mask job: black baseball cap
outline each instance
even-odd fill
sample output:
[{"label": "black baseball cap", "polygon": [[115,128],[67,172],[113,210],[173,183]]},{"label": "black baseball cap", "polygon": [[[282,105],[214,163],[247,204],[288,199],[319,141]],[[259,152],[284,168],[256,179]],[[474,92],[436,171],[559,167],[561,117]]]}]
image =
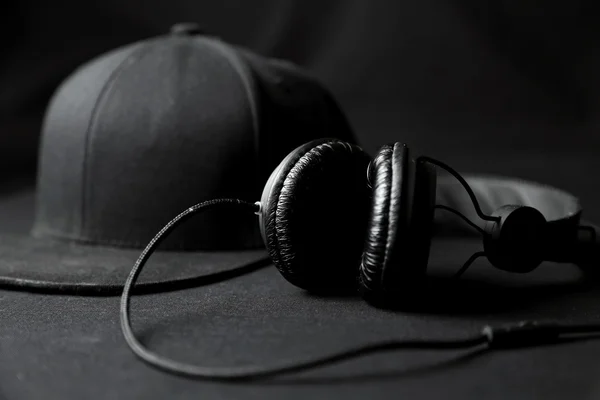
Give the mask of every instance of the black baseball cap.
[{"label": "black baseball cap", "polygon": [[[115,294],[119,292],[139,252],[166,222],[187,207],[204,200],[227,197],[257,201],[269,175],[286,154],[299,145],[316,138],[332,137],[356,143],[348,121],[328,90],[306,71],[290,62],[269,58],[202,32],[197,25],[187,23],[174,26],[170,33],[123,46],[91,60],[72,73],[59,87],[49,103],[42,129],[36,190],[15,197],[5,196],[0,203],[0,213],[6,227],[0,235],[0,282],[5,287],[84,294]],[[178,283],[192,283],[203,276],[268,262],[255,215],[218,211],[199,217],[174,232],[161,246],[161,250],[153,260],[154,266],[140,277],[139,290],[162,291]],[[32,205],[32,229],[28,235],[15,228],[15,218],[23,219],[23,208]]]}]

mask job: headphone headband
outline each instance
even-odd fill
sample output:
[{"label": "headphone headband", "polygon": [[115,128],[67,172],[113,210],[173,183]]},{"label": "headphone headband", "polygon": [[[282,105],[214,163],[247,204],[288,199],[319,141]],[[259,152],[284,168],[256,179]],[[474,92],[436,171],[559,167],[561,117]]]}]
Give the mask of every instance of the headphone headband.
[{"label": "headphone headband", "polygon": [[[513,178],[487,175],[462,175],[475,194],[483,212],[489,214],[500,207],[509,204],[528,206],[535,208],[541,212],[549,223],[563,223],[567,221],[574,221],[578,223],[582,210],[579,199],[570,193],[554,187],[535,182]],[[451,177],[446,175],[438,177],[436,204],[443,204],[453,208],[468,217],[478,225],[483,227],[485,222],[479,219],[467,194],[459,183]]]},{"label": "headphone headband", "polygon": [[[508,204],[534,207],[541,212],[548,222],[547,252],[544,260],[559,262],[571,262],[585,267],[600,260],[600,245],[595,238],[599,228],[593,225],[587,225],[584,230],[581,224],[582,207],[577,197],[561,189],[536,182],[506,177],[486,175],[462,175],[473,191],[484,213],[491,214],[494,210]],[[450,176],[443,175],[438,178],[436,203],[452,207],[480,227],[484,228],[486,222],[479,218],[468,195],[460,184]],[[448,214],[437,213],[435,219],[436,229],[441,232],[465,233],[465,225]]]}]

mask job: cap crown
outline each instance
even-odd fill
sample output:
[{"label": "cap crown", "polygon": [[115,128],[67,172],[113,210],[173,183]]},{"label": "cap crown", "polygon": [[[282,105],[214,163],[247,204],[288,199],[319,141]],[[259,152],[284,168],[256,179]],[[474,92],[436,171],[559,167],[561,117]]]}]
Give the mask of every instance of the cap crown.
[{"label": "cap crown", "polygon": [[[143,41],[112,51],[89,62],[73,73],[57,90],[47,110],[40,146],[36,214],[33,232],[37,235],[115,246],[142,247],[174,216],[193,204],[214,198],[233,197],[250,201],[258,200],[264,183],[271,171],[286,154],[297,146],[311,139],[327,136],[353,141],[353,136],[346,120],[326,89],[291,64],[265,58],[207,36],[174,34]],[[172,249],[239,249],[263,246],[254,215],[242,215],[231,210],[217,210],[207,215],[200,215],[173,232],[162,247]]]}]

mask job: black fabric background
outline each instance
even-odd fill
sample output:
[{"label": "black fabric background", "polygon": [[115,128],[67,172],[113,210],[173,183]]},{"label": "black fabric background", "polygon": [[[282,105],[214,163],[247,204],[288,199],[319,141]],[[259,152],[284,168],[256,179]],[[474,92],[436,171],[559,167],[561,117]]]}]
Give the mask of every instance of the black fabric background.
[{"label": "black fabric background", "polygon": [[262,54],[286,58],[305,66],[330,87],[347,112],[365,147],[373,151],[383,141],[403,140],[428,152],[446,156],[456,146],[488,149],[489,145],[501,152],[516,148],[526,151],[560,151],[598,145],[598,42],[600,31],[595,22],[599,13],[597,3],[588,1],[550,2],[540,6],[531,3],[458,0],[443,2],[428,0],[417,2],[396,1],[328,0],[322,1],[276,0],[171,1],[109,0],[94,3],[60,0],[50,3],[34,0],[7,3],[1,17],[4,30],[0,66],[0,146],[12,165],[33,159],[39,119],[49,96],[57,84],[82,62],[113,47],[166,32],[171,24],[182,21],[196,21],[212,32],[231,42],[244,45]]},{"label": "black fabric background", "polygon": [[[57,84],[82,62],[115,46],[167,31],[174,22],[193,20],[227,40],[248,46],[259,53],[291,59],[309,69],[329,86],[344,107],[365,149],[373,152],[382,142],[399,140],[464,170],[514,175],[553,184],[580,195],[588,217],[600,220],[599,160],[598,11],[594,2],[550,2],[541,7],[522,2],[321,0],[193,1],[108,0],[98,3],[59,0],[51,2],[33,1],[8,2],[0,15],[2,37],[0,59],[0,157],[4,176],[33,169],[40,119],[48,99]],[[135,359],[125,345],[118,327],[118,299],[64,297],[0,292],[0,395],[9,399],[122,398],[348,398],[598,399],[600,341],[491,354],[424,371],[418,366],[435,364],[454,355],[408,352],[371,357],[302,376],[313,381],[239,385],[193,382],[153,371]],[[484,263],[472,267],[487,283],[434,294],[448,308],[440,312],[408,315],[374,310],[357,299],[324,299],[309,296],[284,282],[272,268],[215,286],[135,299],[134,323],[149,344],[168,355],[205,364],[227,365],[317,354],[373,339],[473,334],[484,323],[533,318],[558,318],[564,321],[597,321],[600,316],[597,288],[562,285],[573,281],[573,270],[548,267],[529,278],[515,279],[489,270]],[[473,247],[465,243],[439,249],[433,263],[454,267]],[[521,289],[493,290],[501,282]]]}]

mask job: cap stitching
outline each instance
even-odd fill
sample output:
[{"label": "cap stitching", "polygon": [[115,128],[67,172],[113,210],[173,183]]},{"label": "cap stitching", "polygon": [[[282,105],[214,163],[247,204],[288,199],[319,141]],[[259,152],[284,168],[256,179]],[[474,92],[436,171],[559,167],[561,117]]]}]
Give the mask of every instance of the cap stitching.
[{"label": "cap stitching", "polygon": [[151,47],[149,43],[137,43],[137,48],[135,49],[117,65],[106,80],[98,96],[93,108],[85,134],[84,143],[84,154],[81,167],[82,171],[81,202],[80,210],[81,216],[79,230],[80,233],[85,231],[86,221],[86,212],[88,192],[88,178],[89,170],[88,165],[90,150],[92,132],[96,125],[98,114],[100,110],[100,105],[111,88],[113,83],[120,73],[122,73],[126,65],[130,65],[134,58],[138,58],[143,53],[147,52]]},{"label": "cap stitching", "polygon": [[[224,44],[205,38],[204,42],[210,46],[214,50],[223,55],[230,65],[238,75],[243,87],[252,117],[252,123],[254,143],[254,154],[257,159],[256,166],[257,171],[255,177],[256,183],[260,185],[259,181],[261,176],[260,163],[260,159],[258,159],[259,150],[260,128],[258,106],[256,103],[256,89],[251,81],[248,77],[247,70],[238,56],[231,48],[228,44]],[[193,44],[197,45],[196,40]]]}]

